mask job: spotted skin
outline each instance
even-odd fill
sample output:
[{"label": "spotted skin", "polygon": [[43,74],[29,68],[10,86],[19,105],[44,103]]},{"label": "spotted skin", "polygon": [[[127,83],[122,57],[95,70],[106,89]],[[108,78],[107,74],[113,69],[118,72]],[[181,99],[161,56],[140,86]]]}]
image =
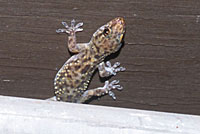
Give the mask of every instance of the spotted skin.
[{"label": "spotted skin", "polygon": [[76,26],[74,20],[72,20],[70,28],[65,22],[61,22],[67,29],[57,29],[57,33],[63,32],[68,34],[68,47],[70,52],[75,53],[70,59],[66,61],[66,62],[56,75],[54,82],[55,95],[57,101],[62,101],[78,103],[83,103],[87,100],[94,96],[100,96],[108,94],[115,99],[115,94],[110,90],[116,89],[121,90],[122,88],[118,83],[118,81],[114,81],[110,83],[106,80],[104,87],[101,87],[93,89],[87,90],[91,77],[96,69],[98,68],[100,76],[103,77],[111,76],[116,74],[116,72],[123,71],[126,69],[119,66],[119,61],[112,66],[111,66],[110,62],[104,63],[105,57],[119,50],[121,46],[121,42],[123,37],[125,33],[125,23],[123,18],[119,17],[112,20],[98,29],[93,35],[89,43],[76,43],[76,37],[75,33],[84,30],[80,27],[84,24],[79,22]]}]

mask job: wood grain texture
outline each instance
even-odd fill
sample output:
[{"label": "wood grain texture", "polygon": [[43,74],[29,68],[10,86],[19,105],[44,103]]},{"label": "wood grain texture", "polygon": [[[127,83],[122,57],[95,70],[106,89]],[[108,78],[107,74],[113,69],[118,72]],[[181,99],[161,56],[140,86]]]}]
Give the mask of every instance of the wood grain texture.
[{"label": "wood grain texture", "polygon": [[[63,34],[56,34],[55,29],[62,28],[61,21],[65,21],[69,22],[73,19],[84,22],[84,31],[78,34],[78,42],[88,42],[97,28],[114,18],[120,16],[125,18],[127,29],[124,46],[119,53],[111,62],[120,61],[122,65],[128,68],[126,72],[120,73],[116,76],[110,80],[119,79],[121,84],[124,88],[123,92],[115,91],[118,101],[114,101],[108,96],[103,97],[99,100],[92,100],[90,104],[132,108],[139,109],[154,110],[193,114],[200,114],[200,16],[200,4],[199,0],[192,0],[188,1],[184,0],[167,0],[163,1],[157,0],[115,0],[111,1],[101,0],[91,0],[79,1],[67,0],[63,1],[59,0],[50,0],[46,1],[38,0],[0,0],[0,94],[4,95],[26,97],[44,99],[53,96],[53,80],[57,71],[70,56],[66,46],[67,40],[67,36]],[[93,88],[105,85],[100,80],[98,74],[95,74],[89,88]]]}]

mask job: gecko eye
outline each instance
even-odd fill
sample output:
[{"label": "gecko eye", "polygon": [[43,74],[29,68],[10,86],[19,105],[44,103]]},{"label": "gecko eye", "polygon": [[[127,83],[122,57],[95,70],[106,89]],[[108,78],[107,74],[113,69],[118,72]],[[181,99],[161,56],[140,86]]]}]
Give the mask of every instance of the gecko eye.
[{"label": "gecko eye", "polygon": [[109,28],[105,28],[103,32],[104,36],[107,36],[109,34],[110,30]]}]

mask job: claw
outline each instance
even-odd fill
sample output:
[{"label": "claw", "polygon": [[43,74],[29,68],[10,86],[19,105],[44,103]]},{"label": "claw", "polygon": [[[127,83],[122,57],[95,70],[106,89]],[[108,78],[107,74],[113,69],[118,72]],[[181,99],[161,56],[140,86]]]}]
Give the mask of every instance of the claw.
[{"label": "claw", "polygon": [[105,81],[105,84],[103,88],[104,88],[104,89],[108,87],[109,81]]},{"label": "claw", "polygon": [[59,33],[69,33],[69,31],[65,29],[57,29],[56,32]]},{"label": "claw", "polygon": [[75,28],[79,28],[79,27],[83,26],[83,22],[78,23],[75,27]]},{"label": "claw", "polygon": [[121,63],[117,62],[112,66],[115,68],[119,66],[120,64]]},{"label": "claw", "polygon": [[109,83],[109,81],[105,81],[105,84],[103,88],[104,89],[106,94],[110,94],[108,95],[111,96],[115,101],[116,97],[115,95],[114,92],[110,91],[114,89],[121,90],[124,88],[120,85],[119,84],[119,80],[113,80],[113,81]]},{"label": "claw", "polygon": [[113,88],[116,89],[121,88],[121,86],[119,85],[114,85]]},{"label": "claw", "polygon": [[74,27],[75,26],[75,22],[74,18],[71,22],[71,27]]},{"label": "claw", "polygon": [[119,86],[121,86],[116,89],[119,90],[121,90],[119,91],[123,90],[123,88],[120,84]]},{"label": "claw", "polygon": [[111,67],[111,62],[109,61],[107,61],[106,64],[108,67]]},{"label": "claw", "polygon": [[117,80],[113,80],[110,84],[115,85],[113,84],[117,84],[121,81]]},{"label": "claw", "polygon": [[116,97],[114,93],[115,92],[109,91],[108,95],[109,93],[109,97],[110,95],[115,101],[116,99]]},{"label": "claw", "polygon": [[127,69],[124,67],[120,67],[121,70],[119,71],[125,71]]},{"label": "claw", "polygon": [[64,29],[57,29],[56,32],[59,33],[64,32],[66,30]]},{"label": "claw", "polygon": [[83,31],[83,29],[81,28],[79,28],[74,31],[76,32]]},{"label": "claw", "polygon": [[118,67],[120,68],[116,68],[115,71],[116,72],[124,71],[127,70],[123,67]]},{"label": "claw", "polygon": [[71,33],[66,29],[59,29],[55,31],[58,33],[62,33],[60,32],[65,33]]},{"label": "claw", "polygon": [[62,22],[62,24],[66,27],[64,28],[69,28],[69,27],[66,22]]}]

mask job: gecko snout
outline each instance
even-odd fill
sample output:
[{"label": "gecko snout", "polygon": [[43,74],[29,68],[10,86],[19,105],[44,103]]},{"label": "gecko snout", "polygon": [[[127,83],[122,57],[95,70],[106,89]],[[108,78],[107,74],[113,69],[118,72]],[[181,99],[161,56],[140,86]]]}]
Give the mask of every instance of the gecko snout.
[{"label": "gecko snout", "polygon": [[116,33],[120,34],[124,34],[125,32],[125,22],[124,18],[120,17],[118,17],[114,19],[111,21],[111,27],[113,27],[113,29]]},{"label": "gecko snout", "polygon": [[123,18],[122,17],[118,17],[117,19],[116,17],[116,22],[120,24],[121,25],[125,25],[125,22]]}]

